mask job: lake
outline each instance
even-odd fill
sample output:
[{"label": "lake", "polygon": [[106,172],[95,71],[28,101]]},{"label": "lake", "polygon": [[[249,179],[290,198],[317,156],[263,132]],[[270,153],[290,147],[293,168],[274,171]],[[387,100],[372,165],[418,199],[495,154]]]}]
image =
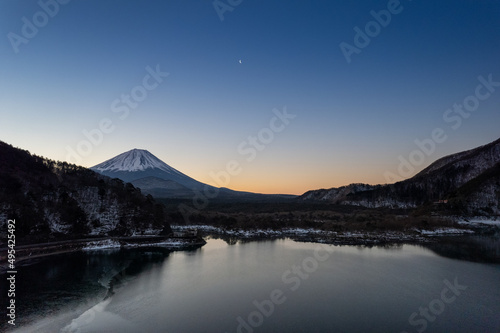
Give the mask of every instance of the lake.
[{"label": "lake", "polygon": [[378,247],[336,246],[313,243],[302,243],[287,239],[238,242],[209,238],[206,245],[196,250],[171,252],[161,249],[100,250],[47,257],[18,268],[16,294],[18,332],[133,332],[384,332],[500,332],[500,264],[478,263],[441,256],[423,246],[405,245]]}]

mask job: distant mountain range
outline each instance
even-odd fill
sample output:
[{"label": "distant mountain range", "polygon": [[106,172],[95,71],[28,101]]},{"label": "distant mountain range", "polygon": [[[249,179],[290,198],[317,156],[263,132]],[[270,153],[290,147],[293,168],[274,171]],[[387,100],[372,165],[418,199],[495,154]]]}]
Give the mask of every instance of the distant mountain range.
[{"label": "distant mountain range", "polygon": [[288,199],[296,197],[292,195],[270,195],[247,192],[237,191],[226,188],[216,188],[210,185],[198,181],[188,176],[165,163],[148,151],[141,149],[132,149],[90,168],[92,170],[108,177],[121,179],[126,182],[130,182],[135,186],[141,189],[143,193],[150,194],[158,198],[181,198],[190,199],[194,197],[197,192],[209,191],[211,193],[218,192],[217,197],[213,200],[251,200]]},{"label": "distant mountain range", "polygon": [[312,200],[330,202],[336,204],[355,205],[375,208],[379,207],[394,208],[413,208],[422,207],[422,209],[445,211],[463,215],[500,215],[500,139],[486,145],[473,149],[444,157],[433,163],[412,178],[393,184],[383,185],[352,184],[344,187],[308,191],[298,198],[302,201]]},{"label": "distant mountain range", "polygon": [[[387,185],[352,184],[342,187],[309,191],[296,198],[298,202],[315,201],[346,205],[362,206],[372,208],[414,209],[421,208],[428,212],[435,211],[446,211],[451,214],[472,215],[500,215],[500,139],[480,147],[441,158],[410,179]],[[104,175],[130,182],[145,193],[160,198],[191,198],[198,192],[208,189],[213,192],[216,188],[198,181],[171,167],[146,150],[133,149],[95,166],[91,169]],[[295,196],[277,195],[265,195],[247,192],[234,191],[226,188],[219,188],[219,194],[215,200],[261,201],[283,199],[293,199]]]}]

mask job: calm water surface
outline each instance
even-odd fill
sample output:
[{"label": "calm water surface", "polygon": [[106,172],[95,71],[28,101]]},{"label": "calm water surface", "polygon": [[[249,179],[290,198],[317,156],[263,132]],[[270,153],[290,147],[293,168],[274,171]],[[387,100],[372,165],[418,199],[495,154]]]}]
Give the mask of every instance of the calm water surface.
[{"label": "calm water surface", "polygon": [[289,240],[260,241],[230,245],[222,240],[210,239],[204,247],[191,251],[167,252],[157,249],[102,251],[72,254],[48,258],[19,269],[17,277],[18,332],[231,332],[500,332],[500,265],[479,263],[442,257],[423,247],[410,245],[371,248],[300,243]]}]

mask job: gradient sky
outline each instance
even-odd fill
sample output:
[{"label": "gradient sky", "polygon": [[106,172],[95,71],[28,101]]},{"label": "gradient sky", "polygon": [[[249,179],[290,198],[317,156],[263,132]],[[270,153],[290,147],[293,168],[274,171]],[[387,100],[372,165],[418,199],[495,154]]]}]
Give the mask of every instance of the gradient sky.
[{"label": "gradient sky", "polygon": [[[453,114],[443,119],[448,109],[474,95],[481,76],[500,82],[500,1],[485,0],[401,1],[387,26],[371,31],[370,43],[353,54],[349,64],[339,45],[344,42],[354,46],[355,26],[364,31],[367,23],[375,20],[370,11],[386,10],[395,1],[302,1],[246,0],[224,12],[222,21],[211,1],[168,0],[144,1],[73,0],[59,6],[57,14],[52,0],[43,0],[53,17],[45,14],[38,1],[0,0],[0,140],[55,160],[68,160],[68,148],[75,150],[87,139],[82,132],[95,130],[105,118],[111,128],[83,154],[77,164],[89,167],[133,148],[147,149],[171,166],[202,182],[218,185],[209,175],[225,169],[228,161],[236,160],[240,166],[239,173],[231,177],[227,187],[254,192],[300,194],[308,190],[345,185],[354,182],[387,183],[387,171],[403,178],[415,173],[442,156],[488,143],[500,137],[500,87],[496,87],[467,118]],[[421,160],[415,140],[430,139],[435,128],[441,128],[446,138]],[[170,74],[144,96],[139,95],[148,66]],[[296,117],[287,124],[269,137],[273,111],[285,109]],[[250,148],[249,136],[259,135],[267,141],[249,162],[251,155],[238,152]],[[133,91],[143,98],[134,108],[125,106],[119,99]],[[410,172],[398,173],[402,158],[415,161]],[[34,21],[40,25],[36,34],[28,28]],[[155,80],[146,81],[151,89]]]}]

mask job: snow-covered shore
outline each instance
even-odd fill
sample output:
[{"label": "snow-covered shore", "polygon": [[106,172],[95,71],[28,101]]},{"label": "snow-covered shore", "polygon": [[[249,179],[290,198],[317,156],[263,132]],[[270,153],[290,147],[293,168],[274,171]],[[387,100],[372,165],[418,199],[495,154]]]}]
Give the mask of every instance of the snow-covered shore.
[{"label": "snow-covered shore", "polygon": [[116,248],[127,248],[150,247],[164,247],[170,249],[179,249],[193,245],[193,243],[177,239],[167,239],[163,241],[159,241],[143,243],[133,243],[121,244],[117,240],[107,239],[106,240],[92,241],[87,243],[82,249],[87,251],[92,250],[111,249]]},{"label": "snow-covered shore", "polygon": [[[26,245],[16,247],[16,263],[27,260],[57,254],[79,251],[88,251],[108,249],[147,247],[162,247],[169,250],[179,250],[202,246],[206,243],[202,238],[196,237],[174,237],[152,236],[137,236],[133,237],[124,237],[89,239],[81,239],[61,241]],[[0,249],[0,271],[6,270],[7,266],[7,262],[6,249]]]},{"label": "snow-covered shore", "polygon": [[470,229],[446,228],[441,228],[433,230],[415,229],[406,232],[400,231],[329,231],[312,228],[284,228],[279,230],[269,229],[254,229],[224,228],[208,225],[175,225],[171,227],[175,231],[197,230],[200,233],[240,238],[245,240],[263,238],[291,238],[297,240],[336,244],[343,245],[372,244],[394,242],[426,242],[431,241],[434,236],[464,235],[476,233]]}]

